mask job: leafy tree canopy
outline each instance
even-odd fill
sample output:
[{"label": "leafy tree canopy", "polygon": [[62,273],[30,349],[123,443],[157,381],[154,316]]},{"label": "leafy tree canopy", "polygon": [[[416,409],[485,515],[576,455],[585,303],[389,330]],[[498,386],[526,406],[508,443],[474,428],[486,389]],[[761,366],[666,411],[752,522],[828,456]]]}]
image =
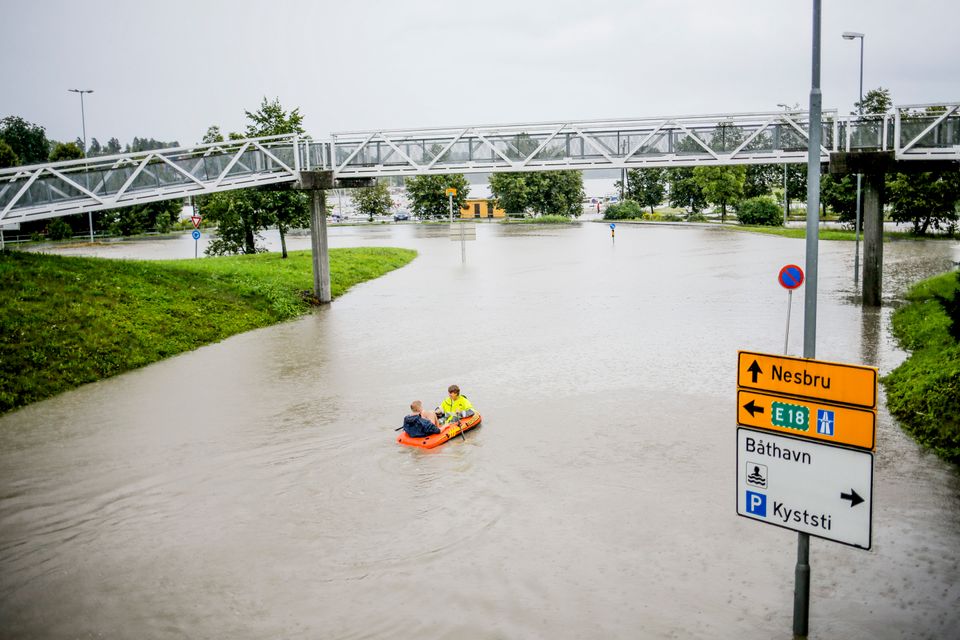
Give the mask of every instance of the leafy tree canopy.
[{"label": "leafy tree canopy", "polygon": [[[266,251],[259,242],[261,231],[274,224],[280,233],[282,256],[287,258],[286,235],[290,228],[304,228],[310,225],[309,197],[304,192],[289,190],[247,189],[204,196],[199,200],[202,212],[208,219],[217,223],[219,236],[211,242],[206,251],[208,255],[218,255],[244,253],[249,254]],[[258,110],[244,112],[249,122],[243,135],[232,133],[227,138],[256,137],[294,133],[305,133],[302,124],[303,117],[296,108],[288,113],[276,98],[270,102],[264,97]],[[210,126],[203,138],[204,143],[223,142],[224,138],[219,126]]]},{"label": "leafy tree canopy", "polygon": [[387,215],[393,206],[393,202],[386,183],[378,180],[373,187],[353,189],[350,194],[357,211],[362,214],[368,216],[368,219],[372,221],[375,215]]},{"label": "leafy tree canopy", "polygon": [[725,222],[727,206],[736,203],[742,198],[746,172],[745,166],[740,165],[734,166],[705,166],[695,167],[693,175],[695,180],[702,190],[705,198],[710,202],[721,207],[721,221]]},{"label": "leafy tree canopy", "polygon": [[246,130],[247,137],[258,137],[289,134],[294,133],[301,134],[306,133],[302,126],[303,117],[299,112],[299,107],[287,113],[276,98],[271,102],[264,97],[258,110],[254,112],[246,111],[244,112],[249,121]]},{"label": "leafy tree canopy", "polygon": [[891,108],[893,103],[889,90],[882,87],[875,89],[869,90],[862,100],[855,103],[857,110],[855,113],[861,113],[865,115],[875,115],[887,113]]},{"label": "leafy tree canopy", "polygon": [[50,155],[49,160],[52,162],[56,162],[64,160],[78,159],[83,158],[83,150],[74,143],[56,143]]},{"label": "leafy tree canopy", "polygon": [[690,216],[698,216],[706,207],[708,203],[700,186],[694,178],[694,167],[679,167],[667,169],[667,182],[669,186],[669,206],[676,208],[684,208],[688,210]]},{"label": "leafy tree canopy", "polygon": [[20,163],[26,165],[43,163],[47,161],[49,150],[49,142],[46,136],[44,127],[29,122],[18,116],[8,116],[0,120],[0,139],[4,140],[14,152]]},{"label": "leafy tree canopy", "polygon": [[[651,214],[655,213],[654,208],[662,203],[666,193],[667,173],[665,169],[659,168],[645,168],[641,169],[632,169],[628,171],[628,176],[625,192],[625,196],[628,200],[632,200],[644,207],[649,207]],[[616,181],[616,187],[622,188],[621,181]]]},{"label": "leafy tree canopy", "polygon": [[519,213],[530,212],[543,215],[579,216],[582,210],[582,203],[584,192],[581,172],[574,170],[519,173],[494,173],[489,180],[491,190],[501,207],[511,213]]},{"label": "leafy tree canopy", "polygon": [[915,234],[924,235],[932,228],[937,230],[946,229],[955,230],[958,218],[957,205],[960,200],[960,173],[954,171],[941,173],[925,172],[911,175],[897,174],[888,177],[886,185],[887,200],[892,206],[891,216],[894,221],[911,223]]},{"label": "leafy tree canopy", "polygon": [[0,168],[4,168],[16,166],[20,164],[18,156],[11,147],[5,140],[0,139]]},{"label": "leafy tree canopy", "polygon": [[431,175],[415,176],[407,179],[405,185],[413,213],[419,218],[428,219],[441,219],[449,216],[448,197],[445,189],[452,188],[457,189],[457,195],[452,199],[455,212],[463,207],[469,194],[469,184],[463,174],[442,174],[440,175]]}]

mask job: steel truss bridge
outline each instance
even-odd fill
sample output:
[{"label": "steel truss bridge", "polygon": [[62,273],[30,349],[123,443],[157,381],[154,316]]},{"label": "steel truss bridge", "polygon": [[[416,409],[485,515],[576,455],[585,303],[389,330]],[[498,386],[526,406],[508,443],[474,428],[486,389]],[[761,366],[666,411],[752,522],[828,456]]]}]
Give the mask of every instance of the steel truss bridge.
[{"label": "steel truss bridge", "polygon": [[[777,112],[477,126],[336,133],[327,142],[291,135],[238,140],[21,167],[0,170],[0,225],[76,214],[202,194],[297,181],[301,171],[327,170],[337,179],[436,174],[726,165],[806,163],[810,114],[802,111]],[[836,111],[823,111],[821,158],[825,164],[834,151],[871,151],[892,153],[896,160],[943,160],[960,162],[960,106],[959,102],[933,105],[899,105],[888,115],[839,116]],[[936,114],[916,115],[934,106],[944,108]]]}]

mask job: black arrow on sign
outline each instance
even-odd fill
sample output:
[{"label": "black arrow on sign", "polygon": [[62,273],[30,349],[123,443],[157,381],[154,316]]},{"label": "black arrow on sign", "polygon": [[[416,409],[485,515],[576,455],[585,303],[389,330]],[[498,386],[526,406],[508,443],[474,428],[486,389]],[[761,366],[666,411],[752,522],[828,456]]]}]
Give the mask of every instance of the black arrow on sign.
[{"label": "black arrow on sign", "polygon": [[746,404],[742,406],[749,412],[752,418],[756,413],[764,413],[765,411],[764,407],[756,405],[754,401],[752,399]]},{"label": "black arrow on sign", "polygon": [[840,495],[841,499],[850,500],[851,504],[850,506],[852,507],[864,502],[863,498],[858,495],[855,490],[851,489],[851,493],[841,493]]},{"label": "black arrow on sign", "polygon": [[750,367],[749,366],[748,371],[752,373],[752,383],[757,383],[758,374],[762,374],[762,370],[758,364],[756,360],[754,360]]}]

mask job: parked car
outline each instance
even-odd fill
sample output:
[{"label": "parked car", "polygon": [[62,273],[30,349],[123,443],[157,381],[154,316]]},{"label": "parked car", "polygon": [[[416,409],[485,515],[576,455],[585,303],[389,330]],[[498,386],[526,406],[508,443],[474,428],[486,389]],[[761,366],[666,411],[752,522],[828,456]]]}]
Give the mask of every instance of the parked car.
[{"label": "parked car", "polygon": [[405,211],[399,211],[393,215],[394,221],[406,221],[410,219],[409,213]]}]

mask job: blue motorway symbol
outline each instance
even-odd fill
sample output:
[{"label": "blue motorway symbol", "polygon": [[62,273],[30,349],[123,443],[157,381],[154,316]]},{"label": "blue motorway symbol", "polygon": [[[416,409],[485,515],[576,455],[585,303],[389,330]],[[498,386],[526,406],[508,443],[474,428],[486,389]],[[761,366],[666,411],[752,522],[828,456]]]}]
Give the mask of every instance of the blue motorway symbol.
[{"label": "blue motorway symbol", "polygon": [[194,240],[199,240],[201,234],[199,230],[195,230],[192,232],[192,236]]},{"label": "blue motorway symbol", "polygon": [[766,496],[767,495],[751,491],[746,491],[746,506],[748,514],[766,517],[767,510],[766,507]]},{"label": "blue motorway symbol", "polygon": [[823,435],[834,436],[835,418],[835,412],[833,411],[822,409],[818,409],[817,420],[817,433]]}]

